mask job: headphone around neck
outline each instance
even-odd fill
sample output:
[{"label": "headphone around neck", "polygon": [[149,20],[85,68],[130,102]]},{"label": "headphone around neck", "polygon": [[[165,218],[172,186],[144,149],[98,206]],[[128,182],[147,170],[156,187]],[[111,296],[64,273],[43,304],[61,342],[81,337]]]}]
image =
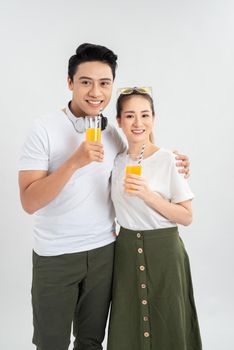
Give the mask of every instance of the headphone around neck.
[{"label": "headphone around neck", "polygon": [[[73,125],[75,130],[79,133],[84,133],[85,131],[85,118],[83,117],[75,117],[71,112],[68,105],[68,107],[64,110],[67,116]],[[101,119],[101,129],[102,131],[105,130],[108,124],[108,119],[101,114],[100,113]]]}]

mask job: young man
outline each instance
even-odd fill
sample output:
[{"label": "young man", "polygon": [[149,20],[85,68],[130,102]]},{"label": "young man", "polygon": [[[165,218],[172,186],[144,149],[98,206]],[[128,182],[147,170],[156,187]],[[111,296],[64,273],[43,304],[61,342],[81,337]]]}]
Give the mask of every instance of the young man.
[{"label": "young man", "polygon": [[[19,180],[21,203],[26,212],[34,215],[33,279],[32,284],[32,297],[34,332],[33,341],[38,350],[68,350],[72,324],[75,338],[74,349],[85,350],[101,350],[111,296],[112,274],[115,236],[114,231],[114,212],[110,196],[110,177],[115,156],[124,149],[124,144],[113,126],[103,126],[102,143],[85,142],[84,123],[84,116],[94,116],[100,113],[110,101],[115,74],[117,57],[112,51],[102,45],[82,44],[77,48],[76,53],[69,59],[68,76],[68,85],[72,93],[72,100],[65,109],[37,119],[24,145],[20,165]],[[188,161],[186,156],[178,156],[184,167],[184,172],[188,171]]]}]

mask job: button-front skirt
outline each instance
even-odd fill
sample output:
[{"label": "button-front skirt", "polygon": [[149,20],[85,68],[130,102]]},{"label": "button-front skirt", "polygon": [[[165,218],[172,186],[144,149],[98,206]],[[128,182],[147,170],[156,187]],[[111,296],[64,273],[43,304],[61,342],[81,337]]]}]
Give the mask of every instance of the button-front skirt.
[{"label": "button-front skirt", "polygon": [[163,229],[144,231],[134,231],[122,228],[116,242],[114,279],[113,286],[113,299],[109,327],[108,350],[202,350],[198,321],[194,300],[188,255],[176,227]]}]

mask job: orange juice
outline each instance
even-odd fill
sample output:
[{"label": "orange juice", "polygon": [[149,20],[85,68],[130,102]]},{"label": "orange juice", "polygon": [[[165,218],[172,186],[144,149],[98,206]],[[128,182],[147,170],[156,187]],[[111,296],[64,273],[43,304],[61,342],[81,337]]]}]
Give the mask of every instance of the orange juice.
[{"label": "orange juice", "polygon": [[97,142],[101,143],[101,128],[86,128],[86,141]]},{"label": "orange juice", "polygon": [[126,175],[131,174],[135,174],[141,176],[142,172],[142,166],[140,165],[128,165],[127,164],[126,169],[125,171]]},{"label": "orange juice", "polygon": [[[142,172],[142,166],[140,165],[126,165],[125,173],[126,175],[133,174],[141,176]],[[131,188],[127,188],[126,186],[126,190],[134,190]],[[129,183],[130,185],[130,182]]]}]

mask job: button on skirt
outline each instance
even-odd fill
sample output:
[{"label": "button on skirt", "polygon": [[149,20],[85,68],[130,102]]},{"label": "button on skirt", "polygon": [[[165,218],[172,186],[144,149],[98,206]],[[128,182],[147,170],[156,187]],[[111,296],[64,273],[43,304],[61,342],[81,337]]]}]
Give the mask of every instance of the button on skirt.
[{"label": "button on skirt", "polygon": [[198,322],[193,293],[193,289],[188,256],[176,227],[162,229],[143,231],[134,231],[122,228],[116,241],[113,289],[113,298],[109,325],[108,350],[201,350],[202,348]]}]

